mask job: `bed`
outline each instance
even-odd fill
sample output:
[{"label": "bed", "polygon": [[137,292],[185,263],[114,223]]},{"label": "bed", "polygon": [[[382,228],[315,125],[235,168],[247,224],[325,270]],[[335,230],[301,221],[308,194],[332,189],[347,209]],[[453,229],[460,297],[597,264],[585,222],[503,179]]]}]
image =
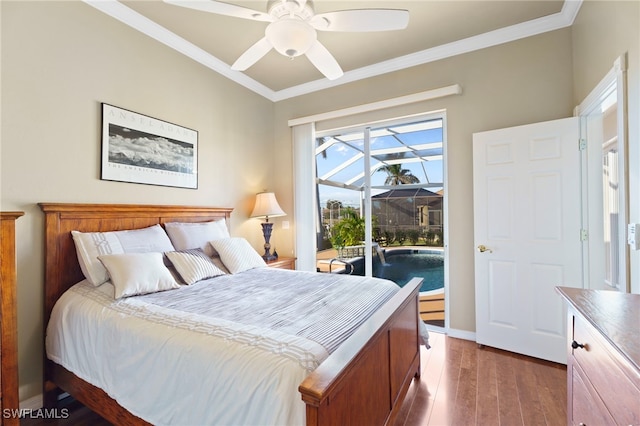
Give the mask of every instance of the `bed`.
[{"label": "bed", "polygon": [[[299,392],[292,404],[304,403],[303,414],[295,423],[311,425],[360,424],[392,424],[413,378],[420,378],[420,329],[418,319],[418,294],[421,280],[414,280],[391,296],[343,342],[315,368],[305,376],[297,386]],[[207,222],[222,219],[229,220],[231,208],[135,205],[74,204],[40,203],[45,216],[45,328],[49,322],[55,303],[71,288],[83,281],[84,275],[78,262],[71,231],[100,232],[137,229],[174,222]],[[45,357],[43,384],[45,406],[53,408],[61,392],[67,392],[79,401],[114,424],[143,424],[148,423],[121,405],[105,391]],[[296,274],[296,271],[280,271],[285,274]],[[241,374],[240,370],[224,373]]]}]

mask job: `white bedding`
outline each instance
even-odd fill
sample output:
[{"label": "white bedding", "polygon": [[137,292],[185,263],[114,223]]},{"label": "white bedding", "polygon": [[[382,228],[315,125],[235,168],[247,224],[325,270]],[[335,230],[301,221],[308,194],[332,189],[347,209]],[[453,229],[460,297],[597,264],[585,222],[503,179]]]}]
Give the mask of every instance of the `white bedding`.
[{"label": "white bedding", "polygon": [[84,281],[74,286],[61,297],[54,309],[47,329],[46,348],[48,357],[86,381],[104,390],[127,410],[153,424],[203,424],[296,425],[305,423],[305,407],[297,390],[299,385],[354,329],[399,289],[393,282],[374,278],[310,273],[269,268],[258,268],[233,275],[225,275],[174,290],[142,296],[113,300],[113,286],[108,282],[97,288]]}]

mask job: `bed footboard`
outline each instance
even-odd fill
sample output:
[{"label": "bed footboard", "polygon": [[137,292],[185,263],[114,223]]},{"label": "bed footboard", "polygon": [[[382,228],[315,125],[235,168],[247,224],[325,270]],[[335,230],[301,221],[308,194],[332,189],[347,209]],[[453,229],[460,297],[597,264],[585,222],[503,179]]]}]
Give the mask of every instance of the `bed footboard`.
[{"label": "bed footboard", "polygon": [[363,424],[372,425],[389,425],[393,423],[413,378],[420,376],[420,342],[418,324],[418,296],[422,279],[415,278],[406,285],[338,349],[301,383],[299,390],[306,405],[307,426]]}]

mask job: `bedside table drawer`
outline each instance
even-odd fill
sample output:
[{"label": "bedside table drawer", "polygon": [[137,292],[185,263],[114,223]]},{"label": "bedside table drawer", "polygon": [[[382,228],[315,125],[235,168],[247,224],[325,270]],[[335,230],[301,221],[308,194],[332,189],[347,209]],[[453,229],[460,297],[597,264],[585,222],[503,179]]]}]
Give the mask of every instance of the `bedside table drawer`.
[{"label": "bedside table drawer", "polygon": [[295,264],[296,258],[291,258],[281,257],[275,260],[266,262],[269,267],[283,269],[295,270]]}]

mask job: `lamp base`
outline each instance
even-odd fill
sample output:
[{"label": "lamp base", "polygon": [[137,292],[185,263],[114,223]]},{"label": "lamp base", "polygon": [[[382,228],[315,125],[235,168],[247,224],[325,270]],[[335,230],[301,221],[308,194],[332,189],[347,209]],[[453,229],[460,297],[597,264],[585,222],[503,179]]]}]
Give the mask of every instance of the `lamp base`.
[{"label": "lamp base", "polygon": [[265,222],[261,224],[263,229],[263,234],[265,241],[264,247],[265,251],[264,255],[262,257],[266,262],[276,260],[278,255],[270,253],[271,246],[269,242],[271,235],[273,224],[269,222]]}]

